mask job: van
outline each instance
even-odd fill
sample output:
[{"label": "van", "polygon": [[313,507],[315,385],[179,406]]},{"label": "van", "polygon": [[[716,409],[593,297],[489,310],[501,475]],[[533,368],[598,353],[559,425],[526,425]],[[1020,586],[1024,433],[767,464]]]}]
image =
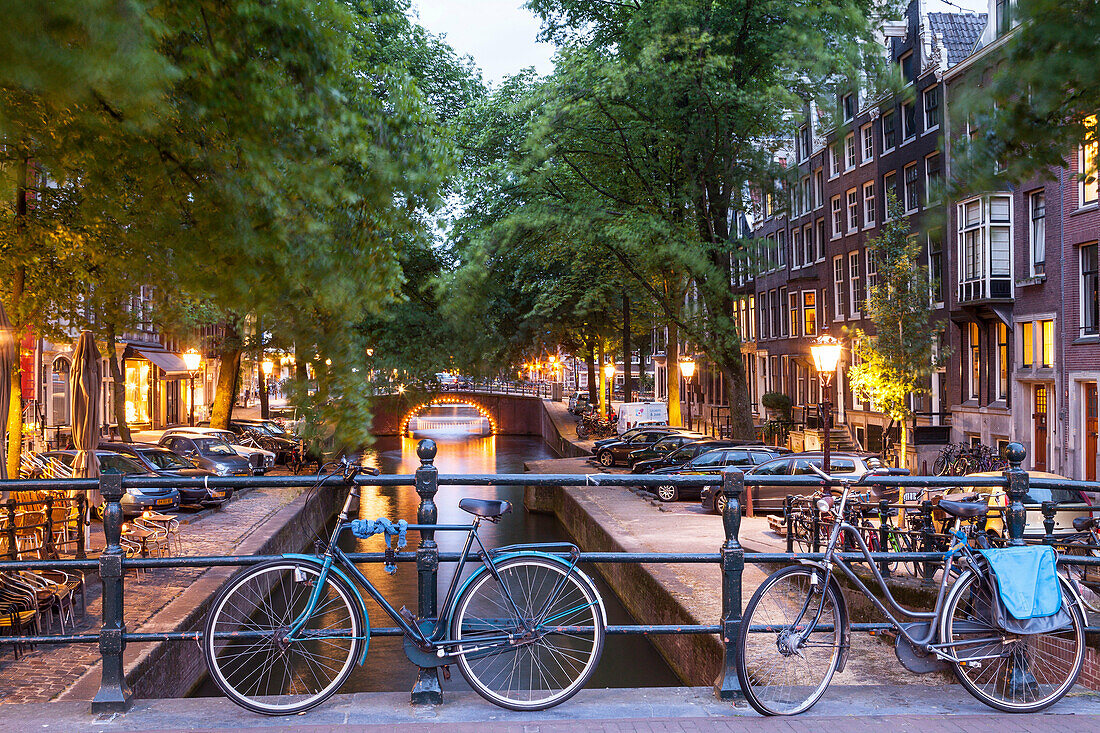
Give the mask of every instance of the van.
[{"label": "van", "polygon": [[632,428],[642,425],[668,425],[668,407],[666,402],[634,402],[621,404],[618,409],[617,433],[621,435]]}]

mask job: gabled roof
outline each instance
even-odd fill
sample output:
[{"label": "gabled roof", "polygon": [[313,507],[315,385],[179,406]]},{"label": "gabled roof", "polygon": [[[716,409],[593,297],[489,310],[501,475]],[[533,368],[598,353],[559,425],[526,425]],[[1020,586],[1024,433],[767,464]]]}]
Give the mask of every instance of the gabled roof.
[{"label": "gabled roof", "polygon": [[947,66],[953,66],[962,61],[974,51],[987,23],[987,14],[937,13],[928,13],[928,19],[930,28],[936,38],[941,41],[947,52]]}]

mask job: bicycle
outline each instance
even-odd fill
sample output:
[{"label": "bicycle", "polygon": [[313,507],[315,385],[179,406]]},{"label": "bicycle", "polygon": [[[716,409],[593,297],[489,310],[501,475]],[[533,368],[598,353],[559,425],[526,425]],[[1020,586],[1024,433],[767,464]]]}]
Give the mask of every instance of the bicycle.
[{"label": "bicycle", "polygon": [[[950,667],[966,690],[984,704],[1005,712],[1034,712],[1055,703],[1072,687],[1082,669],[1084,651],[1084,614],[1067,579],[1058,577],[1069,626],[1035,634],[1010,633],[994,621],[995,586],[983,557],[971,550],[967,536],[960,529],[944,556],[945,567],[934,608],[930,612],[905,609],[893,598],[857,528],[844,519],[851,486],[864,482],[866,476],[857,481],[841,480],[842,490],[823,562],[806,562],[781,569],[767,578],[750,599],[739,630],[737,672],[743,692],[752,706],[763,715],[793,715],[809,709],[825,692],[835,672],[844,669],[850,647],[851,631],[846,603],[833,570],[835,565],[884,614],[897,633],[896,652],[904,667],[917,673]],[[859,548],[890,610],[862,581],[849,565],[836,556],[841,535],[849,535]],[[939,507],[957,518],[978,518],[990,509],[985,502],[956,502],[941,500]],[[834,512],[834,497],[824,497],[817,502],[820,512]],[[890,609],[917,622],[901,623]],[[825,481],[834,482],[827,474],[819,472]]]},{"label": "bicycle", "polygon": [[[470,686],[488,701],[512,710],[540,710],[562,703],[584,686],[601,658],[607,623],[603,600],[590,578],[577,567],[579,548],[571,543],[520,544],[486,550],[477,533],[481,521],[497,522],[512,510],[508,501],[465,498],[458,505],[474,517],[470,525],[422,525],[348,519],[361,491],[352,481],[358,473],[378,473],[373,469],[344,466],[344,482],[351,487],[329,541],[319,540],[316,554],[289,554],[244,570],[229,581],[214,600],[206,622],[202,648],[213,681],[233,702],[251,711],[271,715],[295,714],[317,706],[337,691],[357,665],[365,662],[370,638],[369,619],[361,587],[404,632],[406,656],[420,667],[438,667],[456,663]],[[464,548],[437,618],[416,619],[407,609],[396,610],[336,544],[346,530],[363,537],[385,531],[387,572],[397,571],[389,539],[396,533],[401,548],[407,528],[416,531],[467,531]],[[461,581],[475,541],[481,566]]]}]

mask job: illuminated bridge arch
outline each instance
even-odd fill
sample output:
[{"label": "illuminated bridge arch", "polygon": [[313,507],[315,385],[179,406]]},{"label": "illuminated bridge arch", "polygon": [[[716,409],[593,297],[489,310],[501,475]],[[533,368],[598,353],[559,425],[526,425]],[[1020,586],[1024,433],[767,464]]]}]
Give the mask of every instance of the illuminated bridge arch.
[{"label": "illuminated bridge arch", "polygon": [[415,406],[406,413],[400,422],[400,435],[409,435],[411,421],[416,420],[416,429],[421,430],[461,428],[464,424],[468,426],[473,423],[457,423],[449,421],[440,421],[437,425],[428,418],[421,418],[419,413],[432,407],[451,405],[469,407],[477,411],[479,415],[478,422],[480,428],[480,419],[486,420],[489,428],[489,435],[497,435],[498,429],[495,418],[488,408],[469,398],[459,397],[438,396]]}]

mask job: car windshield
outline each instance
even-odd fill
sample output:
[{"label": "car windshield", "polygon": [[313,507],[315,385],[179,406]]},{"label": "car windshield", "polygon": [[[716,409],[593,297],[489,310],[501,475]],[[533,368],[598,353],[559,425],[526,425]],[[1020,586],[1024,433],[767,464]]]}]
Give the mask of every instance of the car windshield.
[{"label": "car windshield", "polygon": [[277,423],[269,420],[256,425],[265,430],[272,435],[277,437],[288,438],[292,437]]},{"label": "car windshield", "polygon": [[228,456],[232,456],[236,454],[227,442],[220,438],[211,437],[209,438],[198,438],[194,440],[199,452],[205,455]]},{"label": "car windshield", "polygon": [[685,461],[696,455],[699,450],[699,446],[686,446],[670,454],[669,458],[674,460],[681,461]]},{"label": "car windshield", "polygon": [[183,468],[191,468],[192,465],[170,451],[164,450],[145,450],[140,452],[143,458],[158,468],[168,470]]},{"label": "car windshield", "polygon": [[131,474],[146,473],[147,469],[132,459],[118,454],[109,454],[106,453],[97,455],[101,474]]},{"label": "car windshield", "polygon": [[690,465],[693,467],[710,466],[721,464],[723,462],[725,453],[721,450],[712,450],[699,456],[692,461]]}]

